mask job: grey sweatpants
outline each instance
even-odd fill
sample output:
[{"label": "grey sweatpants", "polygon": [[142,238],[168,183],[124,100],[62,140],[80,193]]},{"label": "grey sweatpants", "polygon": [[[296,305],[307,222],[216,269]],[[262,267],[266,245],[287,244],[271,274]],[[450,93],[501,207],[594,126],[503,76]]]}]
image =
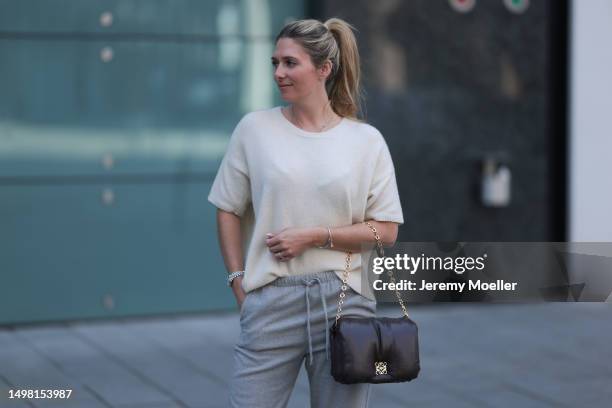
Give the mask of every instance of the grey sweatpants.
[{"label": "grey sweatpants", "polygon": [[[239,340],[234,349],[234,370],[230,385],[230,406],[237,408],[269,408],[286,407],[303,361],[307,371],[310,387],[311,407],[322,408],[336,407],[351,408],[367,407],[370,388],[370,384],[357,384],[347,385],[336,382],[331,375],[331,362],[328,351],[328,329],[335,321],[338,296],[342,282],[332,270],[319,273],[279,278],[269,284],[248,293],[241,307],[240,316],[241,331]],[[343,315],[369,317],[376,315],[376,303],[358,294],[349,287],[342,307]]]}]

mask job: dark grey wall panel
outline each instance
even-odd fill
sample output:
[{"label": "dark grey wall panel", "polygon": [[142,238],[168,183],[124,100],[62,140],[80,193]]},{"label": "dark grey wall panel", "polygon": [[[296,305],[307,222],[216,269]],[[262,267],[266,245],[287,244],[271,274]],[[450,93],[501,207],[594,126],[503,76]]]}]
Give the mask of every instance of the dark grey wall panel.
[{"label": "dark grey wall panel", "polygon": [[[557,203],[551,192],[555,169],[551,165],[559,147],[549,131],[549,113],[552,106],[550,72],[555,69],[551,61],[550,8],[554,6],[548,1],[533,1],[524,14],[510,13],[502,1],[479,1],[471,12],[463,14],[452,10],[448,1],[436,0],[386,1],[382,2],[331,0],[322,3],[323,17],[334,16],[345,18],[357,27],[367,95],[367,119],[381,131],[390,145],[396,167],[406,223],[400,230],[401,240],[480,240],[485,241],[522,240],[554,240],[554,221],[551,214]],[[502,208],[487,208],[480,203],[480,181],[483,159],[488,156],[499,158],[508,165],[512,173],[512,195],[510,205]]]}]

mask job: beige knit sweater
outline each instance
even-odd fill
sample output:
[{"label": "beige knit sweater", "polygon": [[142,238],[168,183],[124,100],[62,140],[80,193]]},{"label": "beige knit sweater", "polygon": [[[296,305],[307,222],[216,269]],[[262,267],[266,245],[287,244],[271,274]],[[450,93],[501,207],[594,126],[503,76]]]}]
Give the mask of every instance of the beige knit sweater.
[{"label": "beige knit sweater", "polygon": [[[368,220],[389,221],[402,224],[403,218],[392,160],[387,145],[380,132],[373,126],[345,118],[334,127],[322,132],[311,132],[298,128],[285,118],[279,106],[271,109],[252,112],[244,116],[235,128],[208,197],[209,201],[218,208],[235,214],[241,217],[245,255],[245,273],[242,283],[243,289],[247,292],[264,285],[279,277],[333,270],[340,277],[344,267],[345,253],[334,250],[313,248],[288,261],[280,262],[271,254],[265,242],[267,232],[275,233],[288,227],[344,226]],[[348,284],[357,292],[373,300],[372,290],[361,285],[361,256],[354,253]]]}]

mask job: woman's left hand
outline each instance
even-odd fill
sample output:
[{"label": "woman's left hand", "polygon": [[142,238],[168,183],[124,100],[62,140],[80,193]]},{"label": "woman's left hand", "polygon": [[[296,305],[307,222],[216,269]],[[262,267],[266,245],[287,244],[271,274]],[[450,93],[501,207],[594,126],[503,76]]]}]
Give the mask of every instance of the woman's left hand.
[{"label": "woman's left hand", "polygon": [[317,232],[312,228],[286,228],[277,233],[270,233],[266,234],[266,244],[274,257],[279,261],[284,262],[300,255],[307,249],[313,246],[313,238]]}]

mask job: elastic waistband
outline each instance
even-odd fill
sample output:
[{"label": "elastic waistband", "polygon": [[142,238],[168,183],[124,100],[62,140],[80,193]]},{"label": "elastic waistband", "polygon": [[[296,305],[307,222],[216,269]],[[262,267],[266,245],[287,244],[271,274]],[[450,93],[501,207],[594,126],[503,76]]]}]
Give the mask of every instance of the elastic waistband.
[{"label": "elastic waistband", "polygon": [[303,280],[311,280],[317,278],[322,282],[335,280],[339,280],[335,272],[330,270],[331,271],[326,271],[308,274],[304,274],[287,276],[278,278],[271,282],[270,284],[276,286],[299,286],[304,285]]}]

